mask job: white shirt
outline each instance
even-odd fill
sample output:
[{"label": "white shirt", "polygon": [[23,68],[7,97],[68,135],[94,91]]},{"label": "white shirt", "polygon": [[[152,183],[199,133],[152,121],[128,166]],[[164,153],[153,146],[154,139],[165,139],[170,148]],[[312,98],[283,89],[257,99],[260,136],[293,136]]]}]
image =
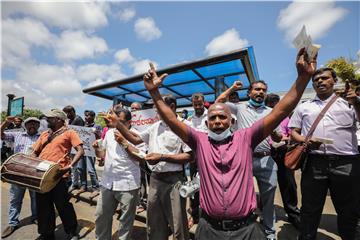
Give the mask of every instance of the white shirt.
[{"label": "white shirt", "polygon": [[[191,150],[176,134],[172,132],[170,128],[161,120],[160,120],[144,131],[139,134],[141,138],[149,147],[149,153],[172,154],[176,154],[184,152],[190,152]],[[170,163],[168,162],[162,161],[154,165],[147,164],[150,169],[155,172],[162,172],[183,171],[183,164]],[[186,119],[184,122],[186,123]]]},{"label": "white shirt", "polygon": [[115,141],[114,134],[115,129],[111,127],[106,133],[105,137],[103,141],[103,146],[106,150],[104,170],[102,176],[100,183],[105,188],[115,191],[128,191],[140,188],[140,169],[136,160],[129,156],[126,150],[119,144]]},{"label": "white shirt", "polygon": [[199,118],[194,111],[194,115],[189,118],[188,121],[190,122],[190,126],[202,132],[206,132],[207,134],[208,129],[206,124],[207,118],[207,113],[208,113],[207,109],[205,109],[202,115]]},{"label": "white shirt", "polygon": [[[333,144],[322,144],[319,150],[312,150],[311,153],[324,154],[328,154],[351,155],[358,154],[356,131],[356,114],[354,108],[349,106],[348,102],[342,98],[338,98],[330,107],[317,126],[313,134],[313,137],[329,138],[333,140]],[[307,101],[298,106],[290,120],[289,125],[290,128],[297,128],[301,129],[301,135],[306,136],[315,120],[321,111],[334,95],[323,101],[316,97],[312,100]]]}]

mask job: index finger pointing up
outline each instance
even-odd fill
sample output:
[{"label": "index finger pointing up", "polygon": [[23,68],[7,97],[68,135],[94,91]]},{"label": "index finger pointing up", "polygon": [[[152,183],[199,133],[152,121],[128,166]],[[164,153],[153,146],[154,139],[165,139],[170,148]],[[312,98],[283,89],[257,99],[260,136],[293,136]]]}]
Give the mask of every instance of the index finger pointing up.
[{"label": "index finger pointing up", "polygon": [[155,68],[155,67],[152,62],[149,62],[150,68],[151,70],[156,71]]}]

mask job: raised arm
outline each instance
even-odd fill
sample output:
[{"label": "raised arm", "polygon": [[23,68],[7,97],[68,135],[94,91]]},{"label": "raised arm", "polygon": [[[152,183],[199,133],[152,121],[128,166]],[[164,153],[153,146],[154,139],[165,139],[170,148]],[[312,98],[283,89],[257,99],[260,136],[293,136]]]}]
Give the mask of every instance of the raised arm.
[{"label": "raised arm", "polygon": [[159,86],[161,85],[167,74],[163,74],[159,77],[156,72],[154,65],[151,62],[149,72],[144,75],[144,84],[150,94],[159,113],[164,122],[170,127],[173,132],[177,135],[186,143],[188,142],[188,138],[189,132],[188,134],[187,126],[182,122],[178,120],[176,114],[172,111],[170,107],[166,105],[158,90]]},{"label": "raised arm", "polygon": [[7,116],[5,120],[1,125],[0,127],[1,139],[5,138],[4,137],[5,132],[4,134],[4,132],[7,127],[14,121],[15,117],[11,116]]},{"label": "raised arm", "polygon": [[295,82],[292,86],[290,90],[273,109],[270,114],[264,117],[264,137],[265,137],[272,133],[275,128],[280,124],[282,120],[286,118],[296,106],[300,100],[303,93],[311,77],[314,73],[316,69],[316,60],[317,56],[310,60],[308,60],[307,55],[305,48],[299,50],[296,61],[298,76]]},{"label": "raised arm", "polygon": [[230,94],[235,91],[240,90],[243,86],[242,82],[240,81],[235,81],[232,86],[219,95],[215,102],[216,103],[225,103],[227,100]]}]

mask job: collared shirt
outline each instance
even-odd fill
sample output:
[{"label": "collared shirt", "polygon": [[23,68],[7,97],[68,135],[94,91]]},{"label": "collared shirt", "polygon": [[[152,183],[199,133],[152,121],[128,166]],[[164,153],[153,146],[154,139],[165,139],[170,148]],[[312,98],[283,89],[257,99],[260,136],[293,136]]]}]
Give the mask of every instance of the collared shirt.
[{"label": "collared shirt", "polygon": [[114,128],[110,128],[106,133],[105,137],[103,141],[103,147],[106,149],[104,169],[100,183],[100,185],[110,190],[117,191],[128,191],[140,188],[140,170],[138,162],[135,159],[128,155],[127,151],[115,140],[114,134],[115,130]]},{"label": "collared shirt", "polygon": [[[188,152],[192,150],[161,120],[160,120],[139,134],[142,140],[148,145],[149,149],[149,153],[174,154],[178,154],[184,152]],[[154,165],[147,164],[150,169],[155,172],[160,172],[183,171],[183,164],[173,163],[162,161]],[[185,124],[189,125],[189,123],[184,119]]]},{"label": "collared shirt", "polygon": [[[329,138],[333,140],[333,144],[322,144],[318,150],[313,150],[310,152],[320,154],[328,154],[351,155],[358,154],[356,131],[356,122],[357,120],[356,113],[353,107],[349,105],[347,101],[339,97],[330,107],[317,126],[313,134],[313,137]],[[316,97],[312,100],[307,101],[298,106],[295,111],[290,120],[289,125],[290,128],[297,128],[301,129],[301,135],[306,136],[315,120],[321,111],[334,95],[323,101]]]},{"label": "collared shirt", "polygon": [[34,135],[30,136],[27,132],[22,131],[18,131],[16,132],[4,132],[4,136],[3,140],[5,141],[12,142],[14,145],[14,153],[22,153],[26,154],[30,153],[28,151],[37,140],[41,134],[37,133]]},{"label": "collared shirt", "polygon": [[[72,147],[75,147],[83,144],[77,132],[71,129],[68,129],[56,137],[49,143],[44,147],[43,147],[49,136],[50,130],[43,132],[33,146],[34,152],[40,152],[38,157],[41,159],[51,161],[59,164],[63,167],[68,166],[72,161],[69,155]],[[63,128],[61,128],[55,132],[62,131]],[[64,175],[65,178],[68,175]]]},{"label": "collared shirt", "polygon": [[[242,129],[251,127],[254,123],[268,115],[272,110],[272,109],[266,106],[261,106],[257,108],[253,107],[252,105],[247,102],[242,104],[233,104],[235,103],[226,102],[226,103],[230,108],[231,112],[236,115],[237,119],[237,121],[238,129]],[[254,152],[269,152],[270,150],[270,144],[271,140],[270,137],[268,137],[260,143],[255,149]],[[275,130],[277,131],[280,129],[278,128]]]},{"label": "collared shirt", "polygon": [[208,129],[206,124],[208,111],[205,109],[203,114],[199,117],[194,113],[194,115],[188,118],[189,123],[190,121],[190,126],[198,130],[203,132],[207,132]]},{"label": "collared shirt", "polygon": [[207,134],[188,127],[189,139],[189,146],[194,150],[200,175],[200,206],[206,213],[212,217],[222,219],[235,219],[247,216],[248,214],[256,209],[256,197],[253,184],[252,161],[252,156],[253,150],[263,139],[263,120],[259,120],[249,128],[238,130],[233,133],[228,142],[220,144],[214,142],[209,139]]}]

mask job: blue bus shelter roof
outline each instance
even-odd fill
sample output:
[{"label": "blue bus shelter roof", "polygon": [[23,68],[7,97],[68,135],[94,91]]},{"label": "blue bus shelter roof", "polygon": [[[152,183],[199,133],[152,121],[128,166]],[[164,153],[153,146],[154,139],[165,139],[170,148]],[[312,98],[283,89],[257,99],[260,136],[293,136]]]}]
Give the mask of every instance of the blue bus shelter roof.
[{"label": "blue bus shelter roof", "polygon": [[[253,47],[249,47],[219,55],[213,56],[203,59],[174,65],[157,71],[159,75],[165,73],[169,74],[165,79],[159,90],[161,94],[171,94],[177,97],[177,106],[187,106],[191,105],[191,94],[200,92],[204,94],[206,101],[211,102],[215,101],[215,79],[223,77],[225,86],[228,87],[232,85],[234,81],[240,80],[244,84],[243,89],[238,91],[240,97],[245,99],[247,90],[251,82],[259,79],[259,77]],[[122,101],[126,103],[137,102],[148,102],[151,98],[143,83],[143,74],[133,76],[104,84],[84,89],[83,92],[88,94],[115,101]]]}]

